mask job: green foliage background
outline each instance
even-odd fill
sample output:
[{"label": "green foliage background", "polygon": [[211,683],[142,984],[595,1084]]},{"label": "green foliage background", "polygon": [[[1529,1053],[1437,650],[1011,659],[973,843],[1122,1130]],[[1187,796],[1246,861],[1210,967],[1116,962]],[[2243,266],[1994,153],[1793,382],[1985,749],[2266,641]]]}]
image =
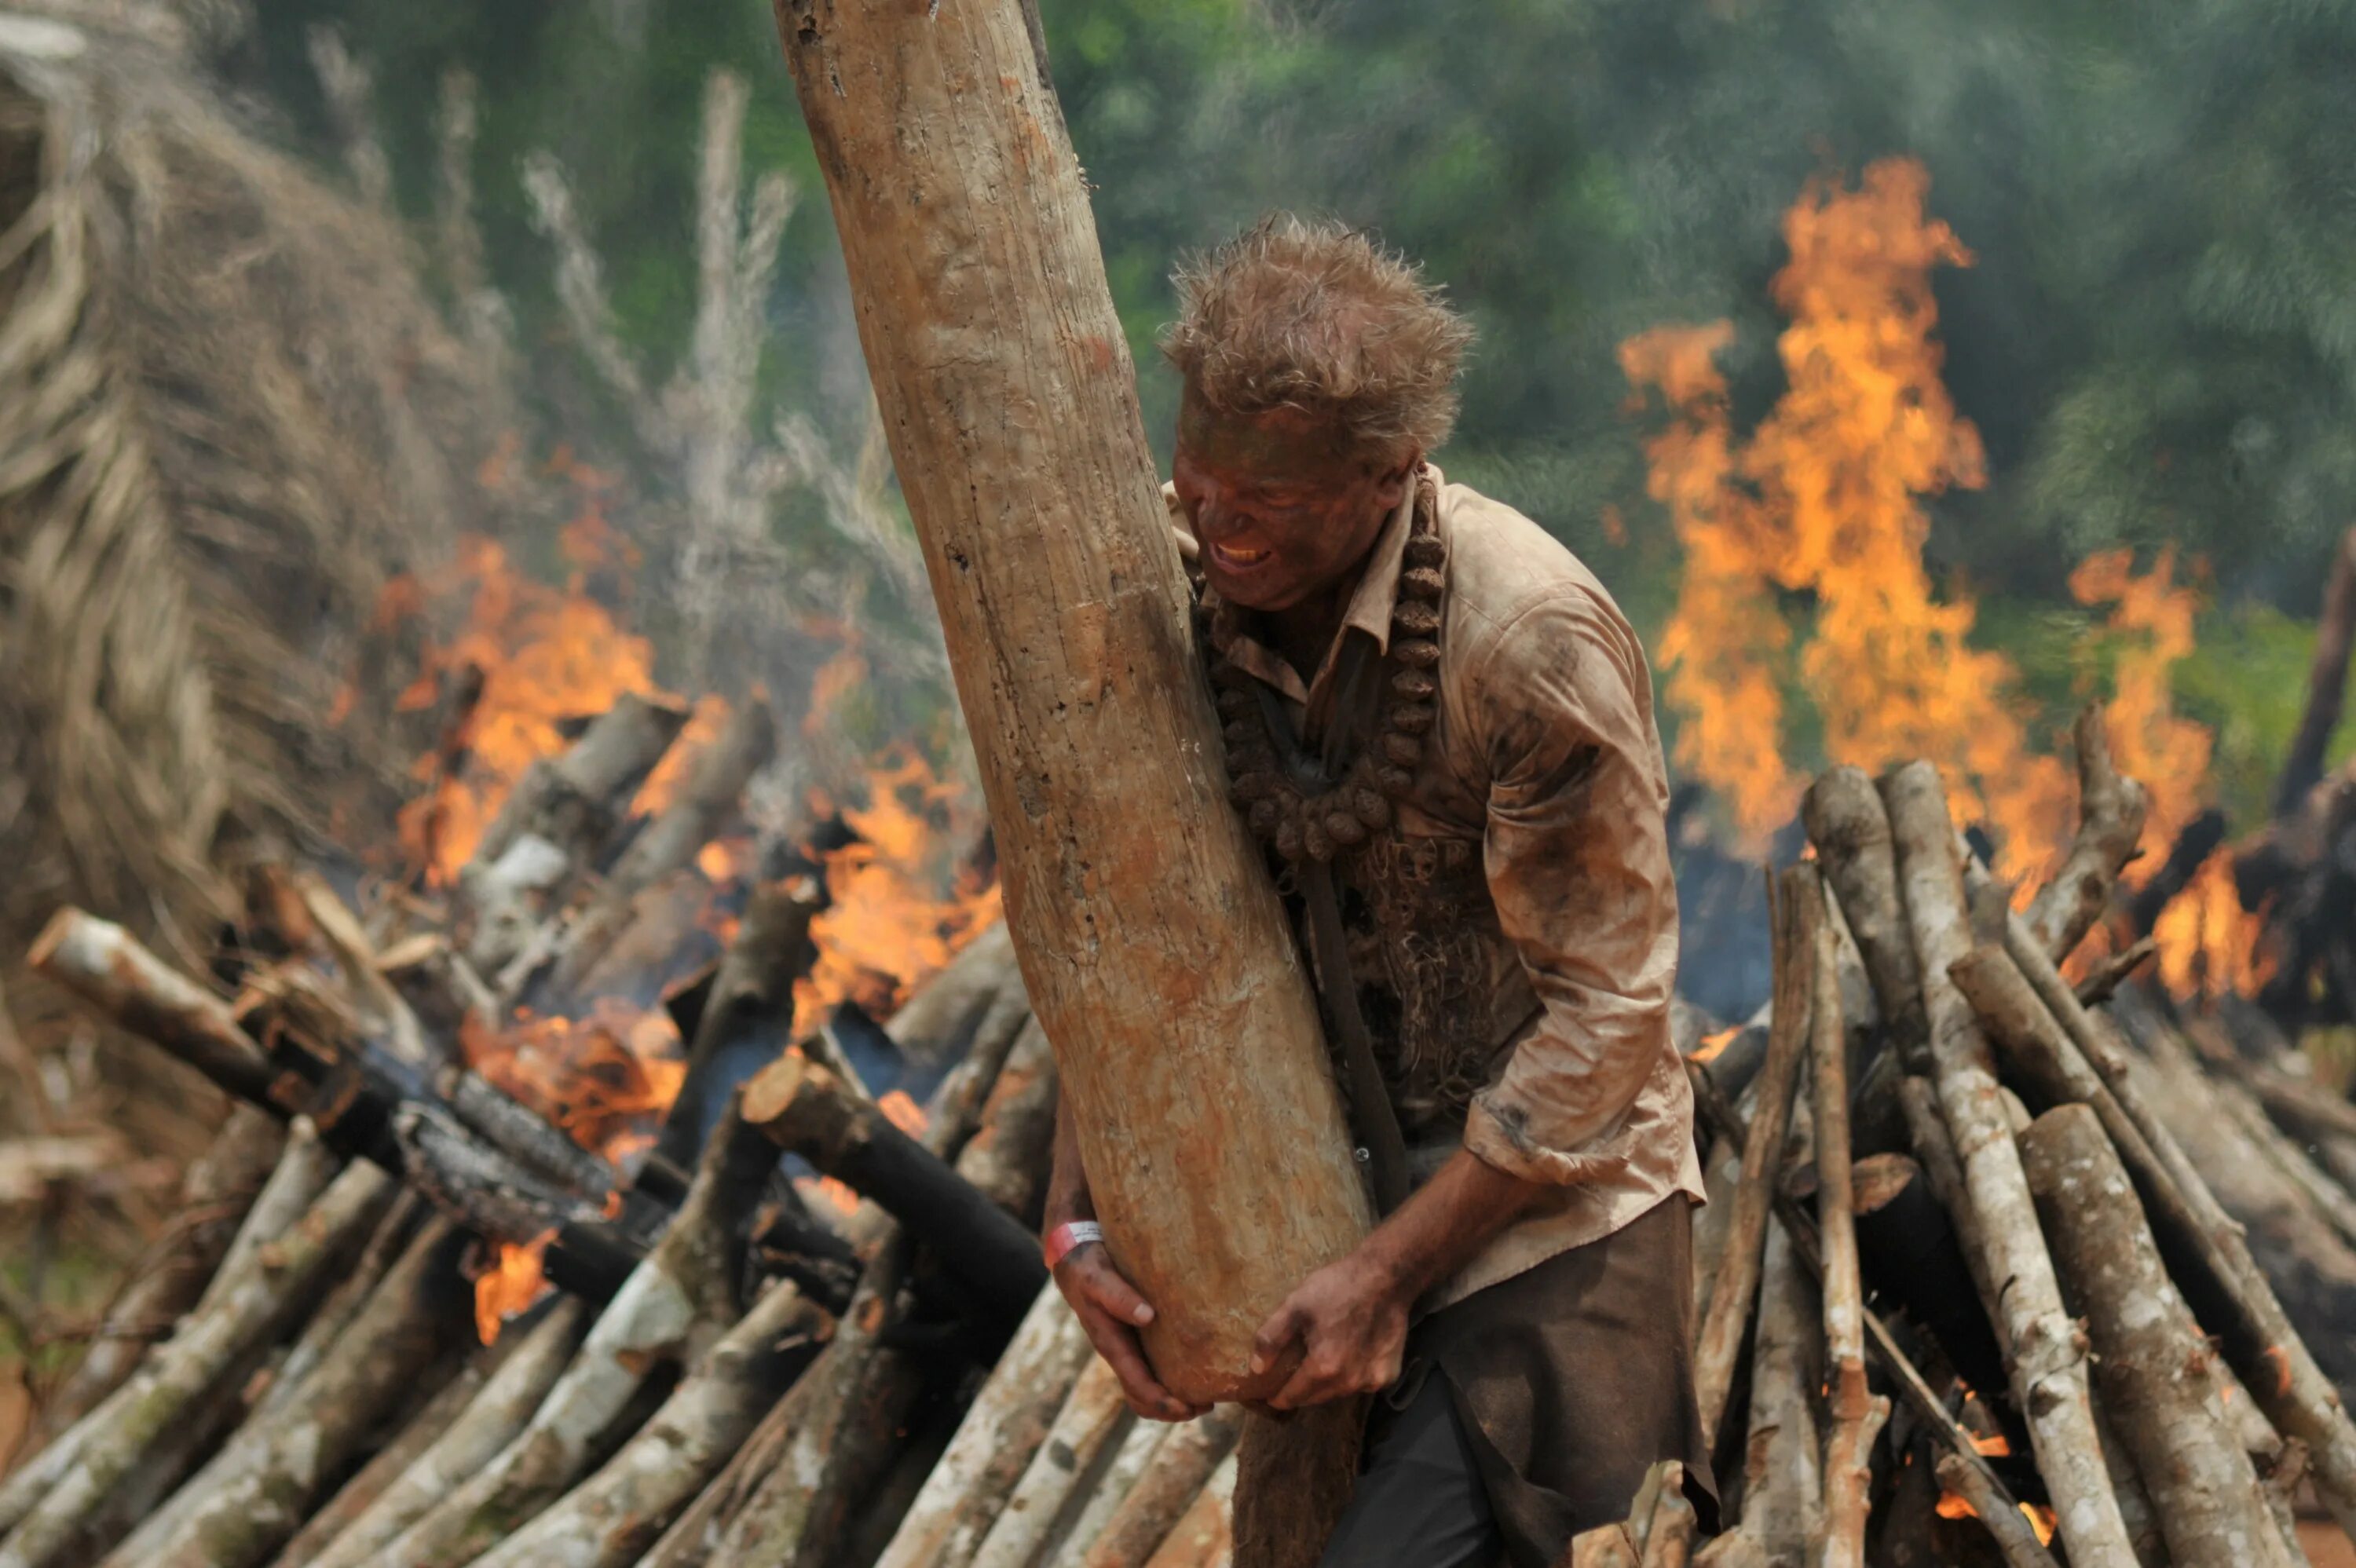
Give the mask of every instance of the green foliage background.
[{"label": "green foliage background", "polygon": [[[1675,547],[1651,503],[1613,346],[1660,322],[1732,317],[1737,422],[1762,411],[1780,390],[1766,283],[1781,261],[1777,218],[1809,176],[1907,152],[1929,165],[1933,204],[1978,257],[1939,281],[1950,385],[1988,446],[1988,487],[1941,499],[1933,554],[1990,601],[1982,624],[2022,666],[2031,693],[2068,701],[2101,677],[2079,666],[2065,575],[2093,548],[2177,542],[2211,563],[2216,603],[2180,687],[2188,709],[2219,726],[2222,783],[2238,816],[2255,812],[2296,713],[2321,571],[2356,490],[2356,6],[2304,0],[1495,0],[1475,6],[1383,0],[1041,0],[1059,92],[1092,185],[1108,273],[1142,371],[1150,429],[1162,443],[1175,391],[1151,355],[1173,258],[1278,205],[1371,224],[1443,278],[1483,330],[1451,469],[1526,508],[1592,559],[1650,630],[1674,597]],[[477,170],[498,279],[518,305],[536,385],[563,426],[626,441],[562,339],[545,247],[527,225],[515,167],[526,150],[548,148],[573,173],[630,338],[658,361],[682,343],[691,306],[693,154],[704,75],[726,64],[754,83],[747,164],[793,171],[805,191],[772,305],[772,395],[847,428],[841,266],[766,5],[736,0],[261,0],[261,26],[229,65],[293,140],[324,151],[327,122],[305,53],[305,29],[332,24],[373,68],[404,205],[429,210],[433,106],[442,71],[461,65],[481,79],[486,113]],[[1607,507],[1628,520],[1624,546],[1605,538]]]}]

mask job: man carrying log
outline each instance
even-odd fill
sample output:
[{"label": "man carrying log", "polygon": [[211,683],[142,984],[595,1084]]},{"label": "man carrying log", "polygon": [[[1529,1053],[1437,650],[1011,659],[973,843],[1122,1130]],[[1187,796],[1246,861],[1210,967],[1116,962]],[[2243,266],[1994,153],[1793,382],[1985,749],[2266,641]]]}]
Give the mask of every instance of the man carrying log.
[{"label": "man carrying log", "polygon": [[[1564,547],[1512,509],[1445,480],[1427,458],[1453,423],[1457,368],[1471,331],[1411,266],[1351,229],[1274,217],[1179,273],[1183,312],[1163,347],[1185,379],[1169,507],[1194,573],[1235,799],[1269,855],[1313,973],[1361,1162],[1384,1220],[1356,1250],[1300,1283],[1258,1333],[1253,1371],[1269,1373],[1278,1412],[1374,1393],[1360,1482],[1323,1560],[1328,1567],[1554,1563],[1573,1532],[1622,1518],[1650,1465],[1680,1458],[1714,1514],[1690,1372],[1690,1207],[1702,1194],[1687,1083],[1668,1033],[1677,913],[1665,835],[1665,780],[1644,650],[1606,590]],[[1140,1413],[1176,1420],[1198,1413],[1157,1381],[1136,1331],[1153,1311],[1108,1259],[1069,1121],[1059,1128],[1046,1244],[1058,1283]]]}]

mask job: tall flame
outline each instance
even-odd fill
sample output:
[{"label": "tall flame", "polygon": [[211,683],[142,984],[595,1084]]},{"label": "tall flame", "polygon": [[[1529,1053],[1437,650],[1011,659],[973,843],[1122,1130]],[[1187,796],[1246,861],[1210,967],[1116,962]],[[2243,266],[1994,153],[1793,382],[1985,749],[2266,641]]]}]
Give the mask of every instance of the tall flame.
[{"label": "tall flame", "polygon": [[[1931,269],[1972,259],[1949,228],[1923,214],[1928,175],[1911,158],[1873,164],[1856,190],[1815,181],[1784,217],[1791,259],[1772,287],[1791,322],[1777,342],[1789,385],[1777,405],[1745,443],[1731,436],[1725,381],[1711,357],[1731,338],[1729,325],[1656,328],[1622,345],[1622,368],[1636,387],[1658,387],[1676,417],[1648,446],[1651,494],[1668,507],[1687,560],[1677,608],[1661,642],[1667,702],[1682,717],[1677,761],[1727,799],[1744,840],[1755,848],[1793,816],[1803,777],[1785,762],[1783,685],[1794,673],[1814,699],[1827,757],[1871,769],[1919,756],[1940,763],[1961,816],[1987,820],[2001,836],[2000,868],[2019,876],[2042,860],[2069,822],[2073,791],[2058,760],[2031,752],[2010,694],[2017,676],[2007,659],[1968,645],[1976,608],[1967,593],[1936,594],[1922,557],[1929,528],[1923,496],[1984,483],[1981,443],[1942,385]],[[1813,594],[1815,613],[1794,672],[1786,654],[1794,636],[1776,591]]]}]

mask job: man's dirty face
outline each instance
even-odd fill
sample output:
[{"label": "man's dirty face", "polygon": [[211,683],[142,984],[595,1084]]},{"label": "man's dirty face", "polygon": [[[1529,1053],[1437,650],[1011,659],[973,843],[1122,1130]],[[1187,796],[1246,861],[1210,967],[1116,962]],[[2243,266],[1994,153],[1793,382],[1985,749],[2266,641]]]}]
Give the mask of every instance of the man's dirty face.
[{"label": "man's dirty face", "polygon": [[1173,474],[1176,493],[1201,549],[1201,563],[1208,584],[1228,602],[1261,611],[1286,610],[1341,581],[1362,560],[1401,498],[1412,460],[1387,465],[1369,463],[1342,440],[1330,422],[1298,410],[1281,408],[1253,415],[1230,414],[1209,407],[1189,386],[1182,403]]}]

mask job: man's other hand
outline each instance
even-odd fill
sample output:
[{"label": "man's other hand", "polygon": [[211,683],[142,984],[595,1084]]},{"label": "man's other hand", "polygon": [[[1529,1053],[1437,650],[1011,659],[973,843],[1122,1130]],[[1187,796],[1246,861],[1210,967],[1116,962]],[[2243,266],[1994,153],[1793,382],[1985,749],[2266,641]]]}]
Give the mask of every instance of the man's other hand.
[{"label": "man's other hand", "polygon": [[1266,1403],[1276,1411],[1294,1410],[1387,1388],[1399,1377],[1408,1323],[1408,1301],[1390,1274],[1362,1249],[1309,1275],[1259,1328],[1250,1368],[1257,1376],[1298,1360],[1290,1380]]},{"label": "man's other hand", "polygon": [[1103,1243],[1090,1242],[1077,1246],[1055,1266],[1054,1276],[1060,1291],[1076,1314],[1092,1345],[1119,1378],[1127,1403],[1140,1417],[1172,1422],[1190,1421],[1205,1413],[1208,1407],[1188,1404],[1162,1386],[1153,1374],[1144,1354],[1138,1330],[1153,1320],[1153,1308],[1113,1264]]}]

